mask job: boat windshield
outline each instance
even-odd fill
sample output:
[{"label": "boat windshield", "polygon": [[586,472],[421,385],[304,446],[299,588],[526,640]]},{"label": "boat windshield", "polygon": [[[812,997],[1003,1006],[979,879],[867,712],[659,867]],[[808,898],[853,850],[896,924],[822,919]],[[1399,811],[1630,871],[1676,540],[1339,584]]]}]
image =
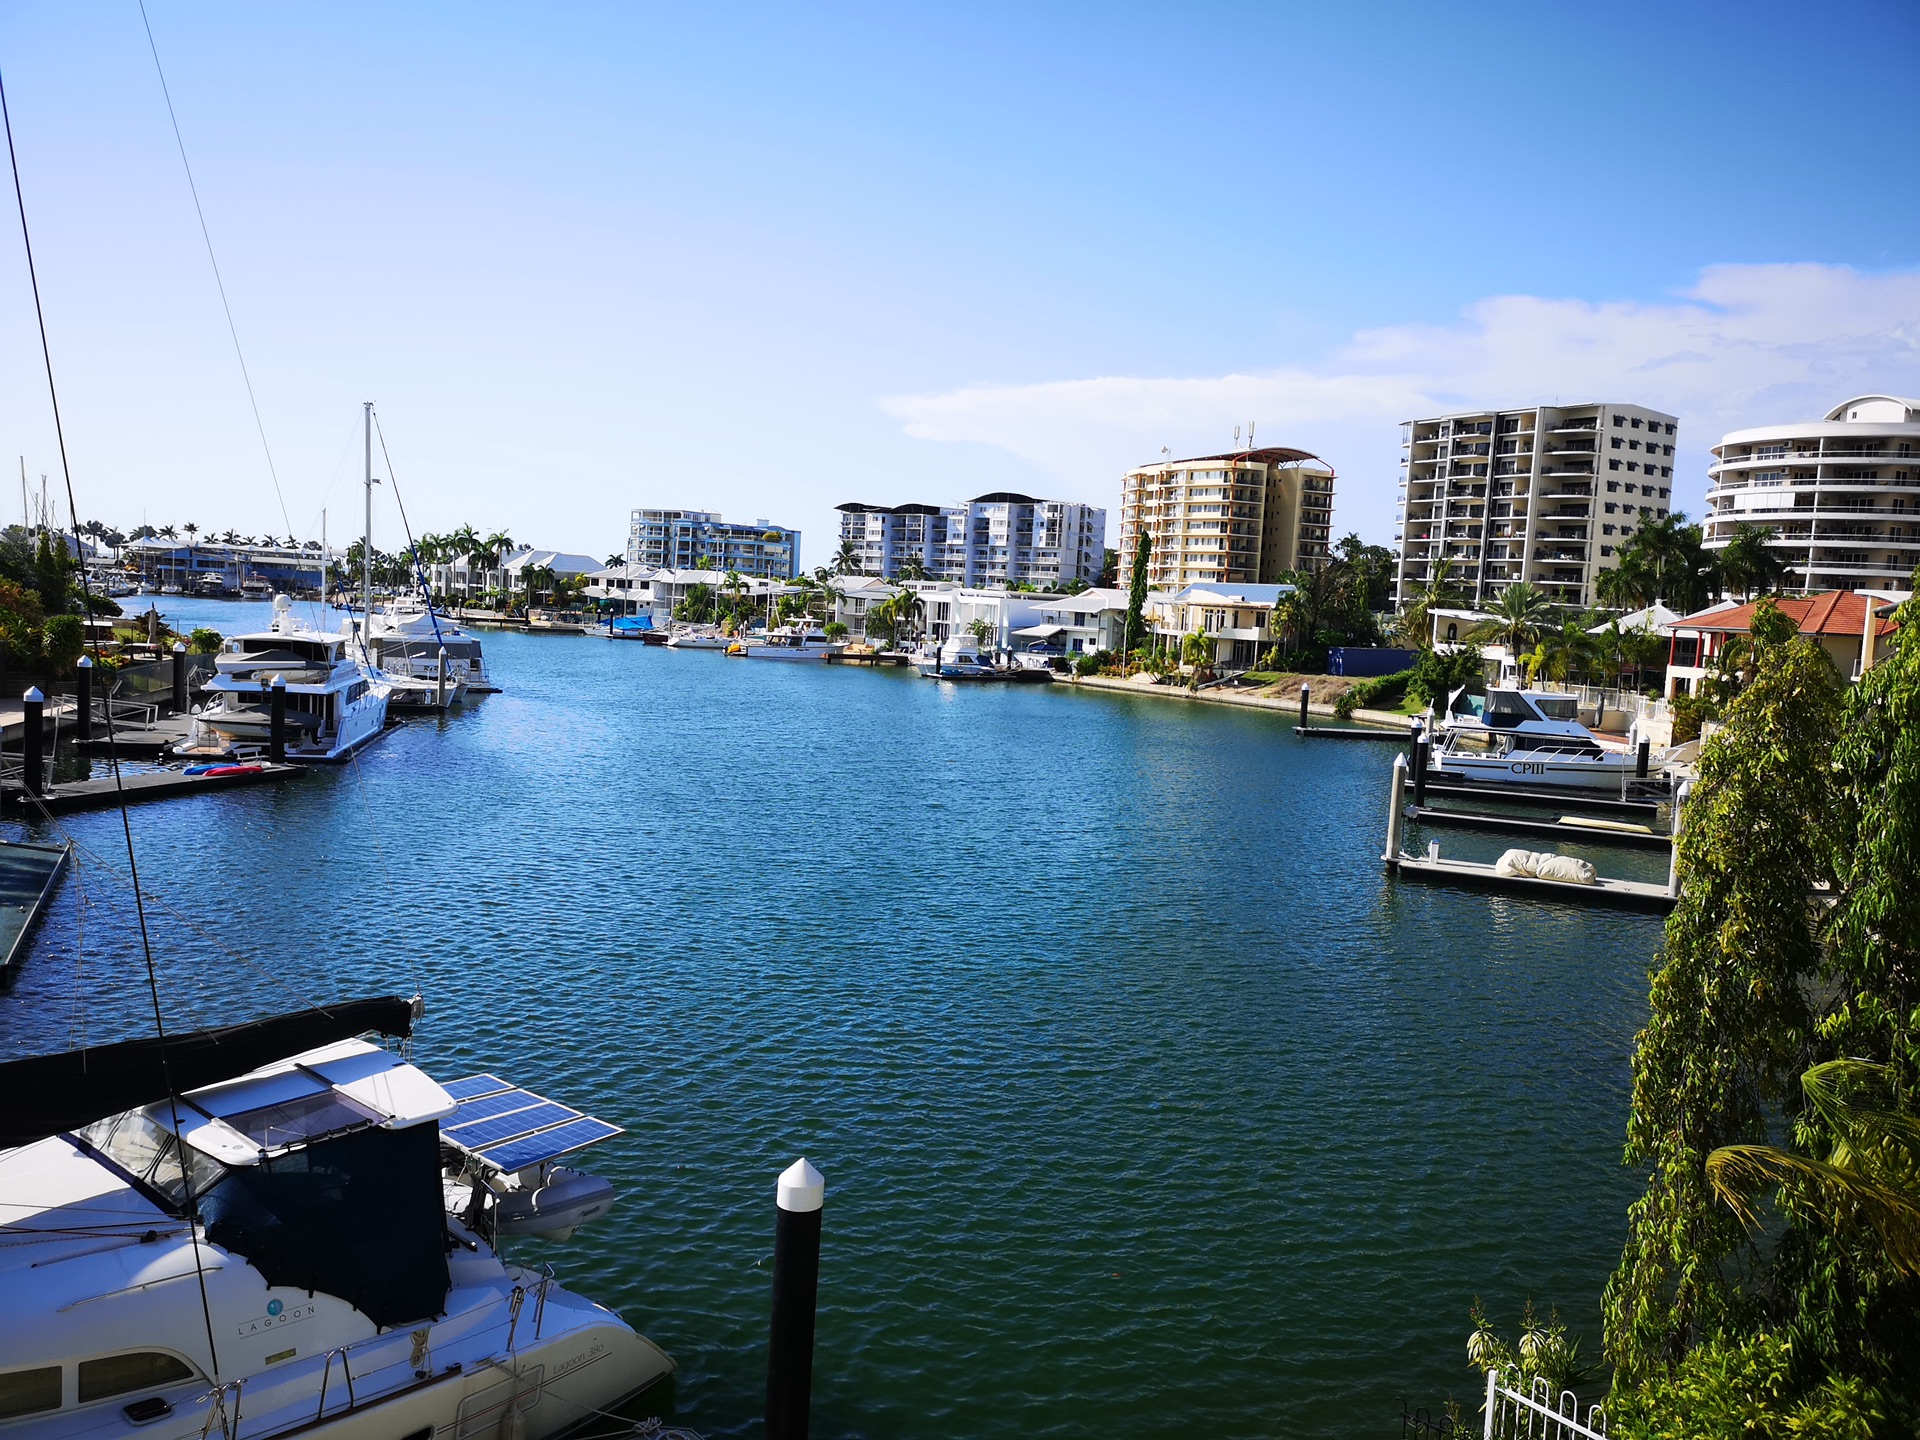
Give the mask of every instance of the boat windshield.
[{"label": "boat windshield", "polygon": [[1487,725],[1499,728],[1510,728],[1527,721],[1540,719],[1539,715],[1522,695],[1511,691],[1493,691],[1485,699],[1484,721]]},{"label": "boat windshield", "polygon": [[1578,702],[1575,696],[1535,696],[1529,697],[1533,705],[1548,719],[1558,721],[1576,721],[1578,717]]},{"label": "boat windshield", "polygon": [[184,1208],[189,1182],[195,1195],[202,1194],[218,1180],[224,1169],[218,1162],[191,1146],[183,1146],[171,1130],[142,1109],[99,1120],[77,1132],[77,1138],[144,1188],[158,1193],[176,1208]]}]

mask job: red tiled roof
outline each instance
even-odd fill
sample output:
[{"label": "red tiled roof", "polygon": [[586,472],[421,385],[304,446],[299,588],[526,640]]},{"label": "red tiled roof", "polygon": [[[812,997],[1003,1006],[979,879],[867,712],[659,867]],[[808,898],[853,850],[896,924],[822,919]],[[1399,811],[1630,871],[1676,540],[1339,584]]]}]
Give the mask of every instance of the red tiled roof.
[{"label": "red tiled roof", "polygon": [[[1774,602],[1782,613],[1797,622],[1801,634],[1861,636],[1865,622],[1867,597],[1852,591],[1833,591],[1800,598],[1780,598]],[[1748,633],[1758,601],[1728,609],[1700,612],[1675,622],[1675,629],[1730,633]],[[1877,600],[1878,636],[1889,636],[1898,628],[1886,617],[1894,607],[1886,600]]]}]

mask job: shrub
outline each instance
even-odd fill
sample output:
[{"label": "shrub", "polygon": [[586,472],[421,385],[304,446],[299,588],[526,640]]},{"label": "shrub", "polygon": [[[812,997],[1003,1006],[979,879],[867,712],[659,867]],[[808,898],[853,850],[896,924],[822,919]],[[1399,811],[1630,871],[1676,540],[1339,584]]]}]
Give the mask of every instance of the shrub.
[{"label": "shrub", "polygon": [[1363,680],[1338,697],[1335,702],[1335,712],[1341,719],[1349,719],[1355,710],[1361,708],[1373,708],[1395,704],[1402,698],[1417,673],[1411,668],[1394,674]]},{"label": "shrub", "polygon": [[823,628],[823,632],[829,640],[841,640],[846,638],[850,632],[848,626],[844,623],[836,620],[828,623]]},{"label": "shrub", "polygon": [[1676,746],[1699,738],[1704,720],[1714,718],[1717,708],[1702,695],[1676,696],[1671,704],[1672,728],[1672,743]]},{"label": "shrub", "polygon": [[189,637],[189,647],[192,653],[205,655],[216,653],[222,644],[223,637],[218,631],[204,627],[194,628]]},{"label": "shrub", "polygon": [[81,619],[75,615],[56,615],[47,621],[44,628],[46,657],[49,669],[54,676],[65,677],[72,673],[78,660],[85,650],[85,632]]}]

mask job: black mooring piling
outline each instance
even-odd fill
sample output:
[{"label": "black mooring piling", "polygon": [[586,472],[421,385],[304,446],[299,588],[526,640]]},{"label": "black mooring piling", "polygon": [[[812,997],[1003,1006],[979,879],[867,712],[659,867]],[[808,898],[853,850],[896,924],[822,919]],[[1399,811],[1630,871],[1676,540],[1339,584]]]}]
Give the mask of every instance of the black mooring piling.
[{"label": "black mooring piling", "polygon": [[187,667],[187,648],[184,642],[176,641],[172,650],[172,705],[175,714],[185,714],[188,706]]},{"label": "black mooring piling", "polygon": [[77,708],[76,721],[76,736],[81,741],[89,741],[92,737],[92,695],[93,663],[91,657],[83,655],[77,660],[76,673]]},{"label": "black mooring piling", "polygon": [[270,719],[269,758],[274,764],[284,763],[286,756],[285,734],[286,726],[286,683],[283,676],[277,675],[273,679],[270,695]]},{"label": "black mooring piling", "polygon": [[24,720],[23,745],[23,783],[28,793],[37,796],[44,793],[43,735],[44,695],[36,686],[25,691],[23,698]]},{"label": "black mooring piling", "polygon": [[1309,723],[1309,709],[1310,687],[1307,683],[1303,683],[1300,688],[1299,713],[1299,726],[1306,727]]},{"label": "black mooring piling", "polygon": [[1424,808],[1430,756],[1430,740],[1423,725],[1414,730],[1412,774],[1414,806]]},{"label": "black mooring piling", "polygon": [[1648,777],[1650,752],[1650,742],[1644,738],[1639,740],[1636,752],[1636,759],[1635,778],[1644,780]]},{"label": "black mooring piling", "polygon": [[809,1428],[811,1383],[825,1181],[804,1157],[780,1175],[777,1188],[777,1212],[765,1424],[767,1440],[806,1440]]}]

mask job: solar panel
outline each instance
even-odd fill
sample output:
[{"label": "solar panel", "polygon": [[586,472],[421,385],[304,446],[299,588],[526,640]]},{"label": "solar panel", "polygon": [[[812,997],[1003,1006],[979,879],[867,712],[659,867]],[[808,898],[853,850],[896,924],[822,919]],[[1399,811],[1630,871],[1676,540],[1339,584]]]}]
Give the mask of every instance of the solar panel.
[{"label": "solar panel", "polygon": [[540,1105],[468,1124],[457,1125],[445,1133],[448,1139],[469,1149],[478,1149],[528,1135],[553,1125],[582,1118],[582,1112],[552,1102],[545,1102]]},{"label": "solar panel", "polygon": [[524,1090],[510,1089],[462,1103],[453,1116],[443,1123],[443,1130],[546,1103],[545,1098]]},{"label": "solar panel", "polygon": [[491,1074],[483,1073],[451,1082],[443,1087],[456,1103],[462,1103],[512,1088],[509,1083]]},{"label": "solar panel", "polygon": [[494,1143],[476,1152],[479,1157],[503,1171],[516,1171],[548,1161],[623,1132],[621,1128],[592,1117],[582,1117],[562,1125],[508,1141]]}]

